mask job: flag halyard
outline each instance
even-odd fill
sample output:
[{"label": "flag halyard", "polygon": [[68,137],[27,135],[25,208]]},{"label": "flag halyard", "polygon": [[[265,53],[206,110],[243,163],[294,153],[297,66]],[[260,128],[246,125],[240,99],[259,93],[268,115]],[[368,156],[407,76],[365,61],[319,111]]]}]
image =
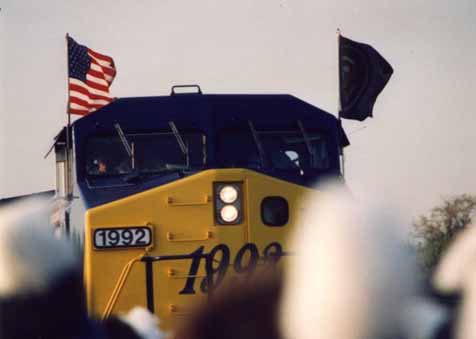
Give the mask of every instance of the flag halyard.
[{"label": "flag halyard", "polygon": [[67,38],[68,48],[68,56],[69,82],[68,86],[69,90],[68,114],[86,115],[112,102],[115,99],[110,95],[109,88],[113,81],[116,74],[116,70],[113,58],[94,51],[85,46],[78,44],[75,40],[68,36]]}]

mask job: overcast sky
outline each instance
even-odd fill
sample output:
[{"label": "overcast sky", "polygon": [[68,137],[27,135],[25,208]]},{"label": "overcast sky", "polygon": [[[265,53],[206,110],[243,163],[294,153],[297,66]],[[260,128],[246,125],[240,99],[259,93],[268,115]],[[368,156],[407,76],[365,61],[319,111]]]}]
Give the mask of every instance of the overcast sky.
[{"label": "overcast sky", "polygon": [[407,221],[426,211],[444,197],[462,193],[476,193],[475,123],[476,59],[476,0],[401,0],[397,1],[379,0],[242,0],[238,1],[220,0],[83,1],[44,0],[0,0],[0,198],[52,189],[54,185],[54,158],[43,159],[55,135],[66,122],[67,81],[65,36],[67,32],[80,43],[114,58],[119,72],[110,91],[117,97],[167,95],[174,84],[199,83],[205,93],[290,93],[334,114],[337,106],[337,59],[336,28],[340,28],[344,36],[373,45],[394,67],[395,73],[375,105],[374,118],[361,123],[346,121],[344,125],[352,145],[346,149],[346,177],[350,188],[358,198],[369,195],[390,203],[401,209]]}]

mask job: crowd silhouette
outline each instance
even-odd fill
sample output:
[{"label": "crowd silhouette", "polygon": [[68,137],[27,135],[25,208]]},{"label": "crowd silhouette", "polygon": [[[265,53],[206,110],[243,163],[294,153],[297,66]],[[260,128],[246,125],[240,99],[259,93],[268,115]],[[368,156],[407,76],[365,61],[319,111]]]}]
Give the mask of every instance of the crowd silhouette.
[{"label": "crowd silhouette", "polygon": [[405,237],[404,229],[396,214],[387,208],[361,203],[351,199],[348,194],[335,187],[309,197],[289,245],[295,254],[286,258],[280,268],[258,270],[259,274],[221,286],[204,302],[195,306],[190,316],[184,319],[172,333],[161,333],[159,319],[145,309],[135,308],[125,315],[114,316],[103,322],[90,318],[86,312],[83,284],[81,279],[80,262],[69,243],[55,237],[50,226],[43,223],[37,215],[48,212],[44,201],[35,201],[0,209],[0,339],[58,338],[203,339],[225,338],[230,339],[342,339],[441,339],[445,338],[470,339],[476,336],[476,262],[476,231],[472,228],[458,236],[431,277],[426,277],[418,267],[415,254]]}]

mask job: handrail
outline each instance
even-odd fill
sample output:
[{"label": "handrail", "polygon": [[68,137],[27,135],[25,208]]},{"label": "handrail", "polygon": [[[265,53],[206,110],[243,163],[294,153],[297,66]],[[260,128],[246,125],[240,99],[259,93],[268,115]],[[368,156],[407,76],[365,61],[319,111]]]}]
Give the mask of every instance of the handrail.
[{"label": "handrail", "polygon": [[204,278],[207,276],[204,274],[195,274],[197,275],[183,274],[177,273],[177,271],[175,269],[171,268],[167,271],[167,276],[172,279],[176,279],[193,278]]},{"label": "handrail", "polygon": [[186,242],[201,241],[205,241],[210,239],[213,237],[213,233],[211,231],[207,231],[204,236],[194,238],[190,237],[186,237],[180,238],[177,233],[167,232],[166,237],[167,235],[167,240],[170,242]]},{"label": "handrail", "polygon": [[144,253],[142,253],[136,257],[130,260],[124,267],[114,288],[112,293],[106,305],[102,318],[103,321],[107,319],[111,314],[113,309],[116,304],[121,292],[134,264],[142,260],[150,251],[154,246],[152,243],[151,245],[145,248]]},{"label": "handrail", "polygon": [[[141,261],[145,263],[146,283],[146,290],[147,308],[151,313],[155,313],[154,299],[153,276],[153,270],[152,263],[159,261],[173,260],[194,259],[196,256],[195,252],[190,254],[180,255],[151,256],[143,256]],[[206,258],[204,255],[200,255],[201,257]]]},{"label": "handrail", "polygon": [[[151,257],[147,256],[153,246],[150,246],[145,249],[144,253],[142,253],[136,257],[132,258],[124,267],[114,288],[110,298],[107,303],[103,314],[101,320],[106,320],[111,314],[123,289],[125,283],[134,265],[135,264],[140,261],[144,262],[150,265],[154,261],[169,260],[186,259],[190,259],[194,257],[190,255],[179,255],[165,256]],[[147,280],[152,279],[152,272],[148,271],[152,268],[148,268],[146,274],[149,276]]]},{"label": "handrail", "polygon": [[103,321],[107,319],[110,315],[117,301],[127,279],[134,264],[142,260],[142,258],[148,253],[146,252],[130,260],[124,267],[114,288],[110,298],[107,304],[104,312],[102,318]]},{"label": "handrail", "polygon": [[[187,85],[176,85],[172,86],[171,91],[171,96],[178,95],[184,95],[197,94],[201,95],[202,93],[200,86],[195,84],[189,84],[191,85],[185,84]],[[186,88],[195,88],[196,90],[196,92],[186,92],[180,93],[182,92],[178,92],[175,90],[181,88],[179,89]]]},{"label": "handrail", "polygon": [[209,195],[205,195],[201,201],[194,201],[182,202],[178,202],[172,197],[171,196],[167,197],[167,204],[172,207],[189,206],[197,206],[206,205],[211,202],[211,198]]}]

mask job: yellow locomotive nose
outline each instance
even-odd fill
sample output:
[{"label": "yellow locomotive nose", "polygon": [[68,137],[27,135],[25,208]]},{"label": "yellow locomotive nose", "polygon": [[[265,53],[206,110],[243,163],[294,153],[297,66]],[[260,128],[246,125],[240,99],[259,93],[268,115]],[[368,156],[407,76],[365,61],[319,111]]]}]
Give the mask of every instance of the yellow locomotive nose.
[{"label": "yellow locomotive nose", "polygon": [[[274,254],[282,254],[289,250],[286,243],[287,234],[295,221],[295,214],[290,212],[298,209],[299,200],[309,189],[244,169],[222,169],[205,171],[159,187],[91,209],[86,213],[85,264],[85,277],[89,310],[101,317],[127,310],[138,304],[149,308],[157,314],[164,329],[172,328],[176,320],[189,312],[190,305],[206,295],[210,284],[217,288],[226,277],[248,273]],[[210,268],[212,281],[206,279],[206,257],[214,259]],[[145,232],[141,243],[135,242],[141,232]],[[112,242],[118,246],[103,246]]]}]

